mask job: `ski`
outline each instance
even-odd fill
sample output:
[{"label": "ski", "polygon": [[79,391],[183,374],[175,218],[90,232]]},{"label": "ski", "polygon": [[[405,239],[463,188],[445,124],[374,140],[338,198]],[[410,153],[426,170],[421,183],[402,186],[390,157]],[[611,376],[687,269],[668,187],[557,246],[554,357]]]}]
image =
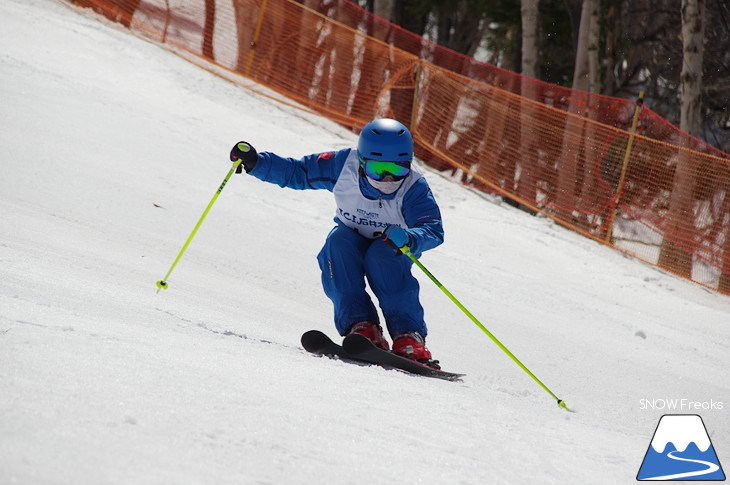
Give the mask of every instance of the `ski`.
[{"label": "ski", "polygon": [[357,334],[346,336],[342,346],[331,340],[329,336],[318,330],[311,330],[304,333],[301,338],[301,342],[304,349],[311,353],[363,364],[372,364],[381,366],[385,368],[397,369],[407,373],[452,381],[458,381],[464,374],[453,373],[433,368],[415,361],[378,348],[366,337]]},{"label": "ski", "polygon": [[336,357],[342,359],[355,361],[356,359],[348,354],[341,345],[337,344],[331,340],[329,336],[322,332],[317,330],[311,330],[304,333],[301,338],[301,343],[304,349],[309,352],[314,354],[323,355],[333,358]]},{"label": "ski", "polygon": [[465,374],[453,373],[434,368],[413,360],[392,353],[377,347],[367,338],[358,334],[352,334],[345,337],[342,348],[351,358],[376,364],[386,368],[394,368],[405,372],[422,376],[442,379],[452,381],[459,381]]}]

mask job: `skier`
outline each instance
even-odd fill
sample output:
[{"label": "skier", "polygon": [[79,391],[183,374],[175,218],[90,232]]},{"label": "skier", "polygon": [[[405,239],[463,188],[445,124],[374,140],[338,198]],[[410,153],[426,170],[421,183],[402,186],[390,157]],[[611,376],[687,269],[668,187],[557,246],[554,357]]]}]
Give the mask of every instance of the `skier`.
[{"label": "skier", "polygon": [[427,332],[423,309],[419,299],[419,284],[411,272],[412,262],[401,250],[407,246],[416,257],[442,243],[444,235],[440,211],[427,182],[422,173],[412,166],[413,140],[410,131],[399,121],[384,118],[374,120],[364,126],[360,134],[357,148],[307,155],[300,159],[285,158],[270,152],[258,153],[248,142],[238,142],[230,152],[230,161],[242,160],[237,172],[243,167],[247,173],[263,181],[294,189],[325,189],[333,192],[337,208],[335,218],[336,225],[330,232],[318,257],[324,291],[333,303],[335,325],[341,337],[355,332],[364,335],[380,348],[389,350],[376,309],[365,287],[366,278],[381,308],[389,334],[393,340],[392,352],[439,368],[425,344]]}]

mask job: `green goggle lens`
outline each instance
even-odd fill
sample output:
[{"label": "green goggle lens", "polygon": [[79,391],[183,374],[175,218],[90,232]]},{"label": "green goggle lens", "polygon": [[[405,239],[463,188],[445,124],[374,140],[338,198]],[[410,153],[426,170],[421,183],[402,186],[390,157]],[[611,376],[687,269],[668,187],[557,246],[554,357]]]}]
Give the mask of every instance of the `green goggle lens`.
[{"label": "green goggle lens", "polygon": [[385,179],[386,177],[390,177],[395,181],[405,178],[410,172],[410,162],[403,162],[383,161],[368,159],[361,159],[365,173],[369,177],[378,181]]}]

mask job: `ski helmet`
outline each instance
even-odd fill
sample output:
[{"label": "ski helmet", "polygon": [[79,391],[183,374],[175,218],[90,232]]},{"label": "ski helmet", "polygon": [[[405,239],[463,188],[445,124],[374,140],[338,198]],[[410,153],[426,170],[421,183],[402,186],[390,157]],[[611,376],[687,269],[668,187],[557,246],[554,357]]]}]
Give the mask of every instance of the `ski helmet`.
[{"label": "ski helmet", "polygon": [[359,137],[358,148],[358,155],[361,160],[366,159],[382,161],[403,162],[411,162],[413,157],[413,138],[406,126],[394,119],[383,118],[374,120],[364,126]]}]

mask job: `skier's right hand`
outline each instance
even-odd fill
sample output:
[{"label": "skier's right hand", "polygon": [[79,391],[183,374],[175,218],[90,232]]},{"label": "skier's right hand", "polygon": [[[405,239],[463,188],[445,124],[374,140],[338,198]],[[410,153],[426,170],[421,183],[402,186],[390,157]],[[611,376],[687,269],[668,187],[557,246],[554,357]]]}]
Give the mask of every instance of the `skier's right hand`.
[{"label": "skier's right hand", "polygon": [[380,237],[380,238],[388,243],[399,251],[398,253],[403,252],[407,254],[408,250],[407,248],[411,243],[410,234],[400,226],[390,224],[385,227]]},{"label": "skier's right hand", "polygon": [[241,161],[237,168],[236,173],[241,173],[243,168],[247,173],[252,170],[256,164],[258,157],[256,149],[246,141],[240,141],[231,149],[230,156],[230,161],[233,162]]}]

